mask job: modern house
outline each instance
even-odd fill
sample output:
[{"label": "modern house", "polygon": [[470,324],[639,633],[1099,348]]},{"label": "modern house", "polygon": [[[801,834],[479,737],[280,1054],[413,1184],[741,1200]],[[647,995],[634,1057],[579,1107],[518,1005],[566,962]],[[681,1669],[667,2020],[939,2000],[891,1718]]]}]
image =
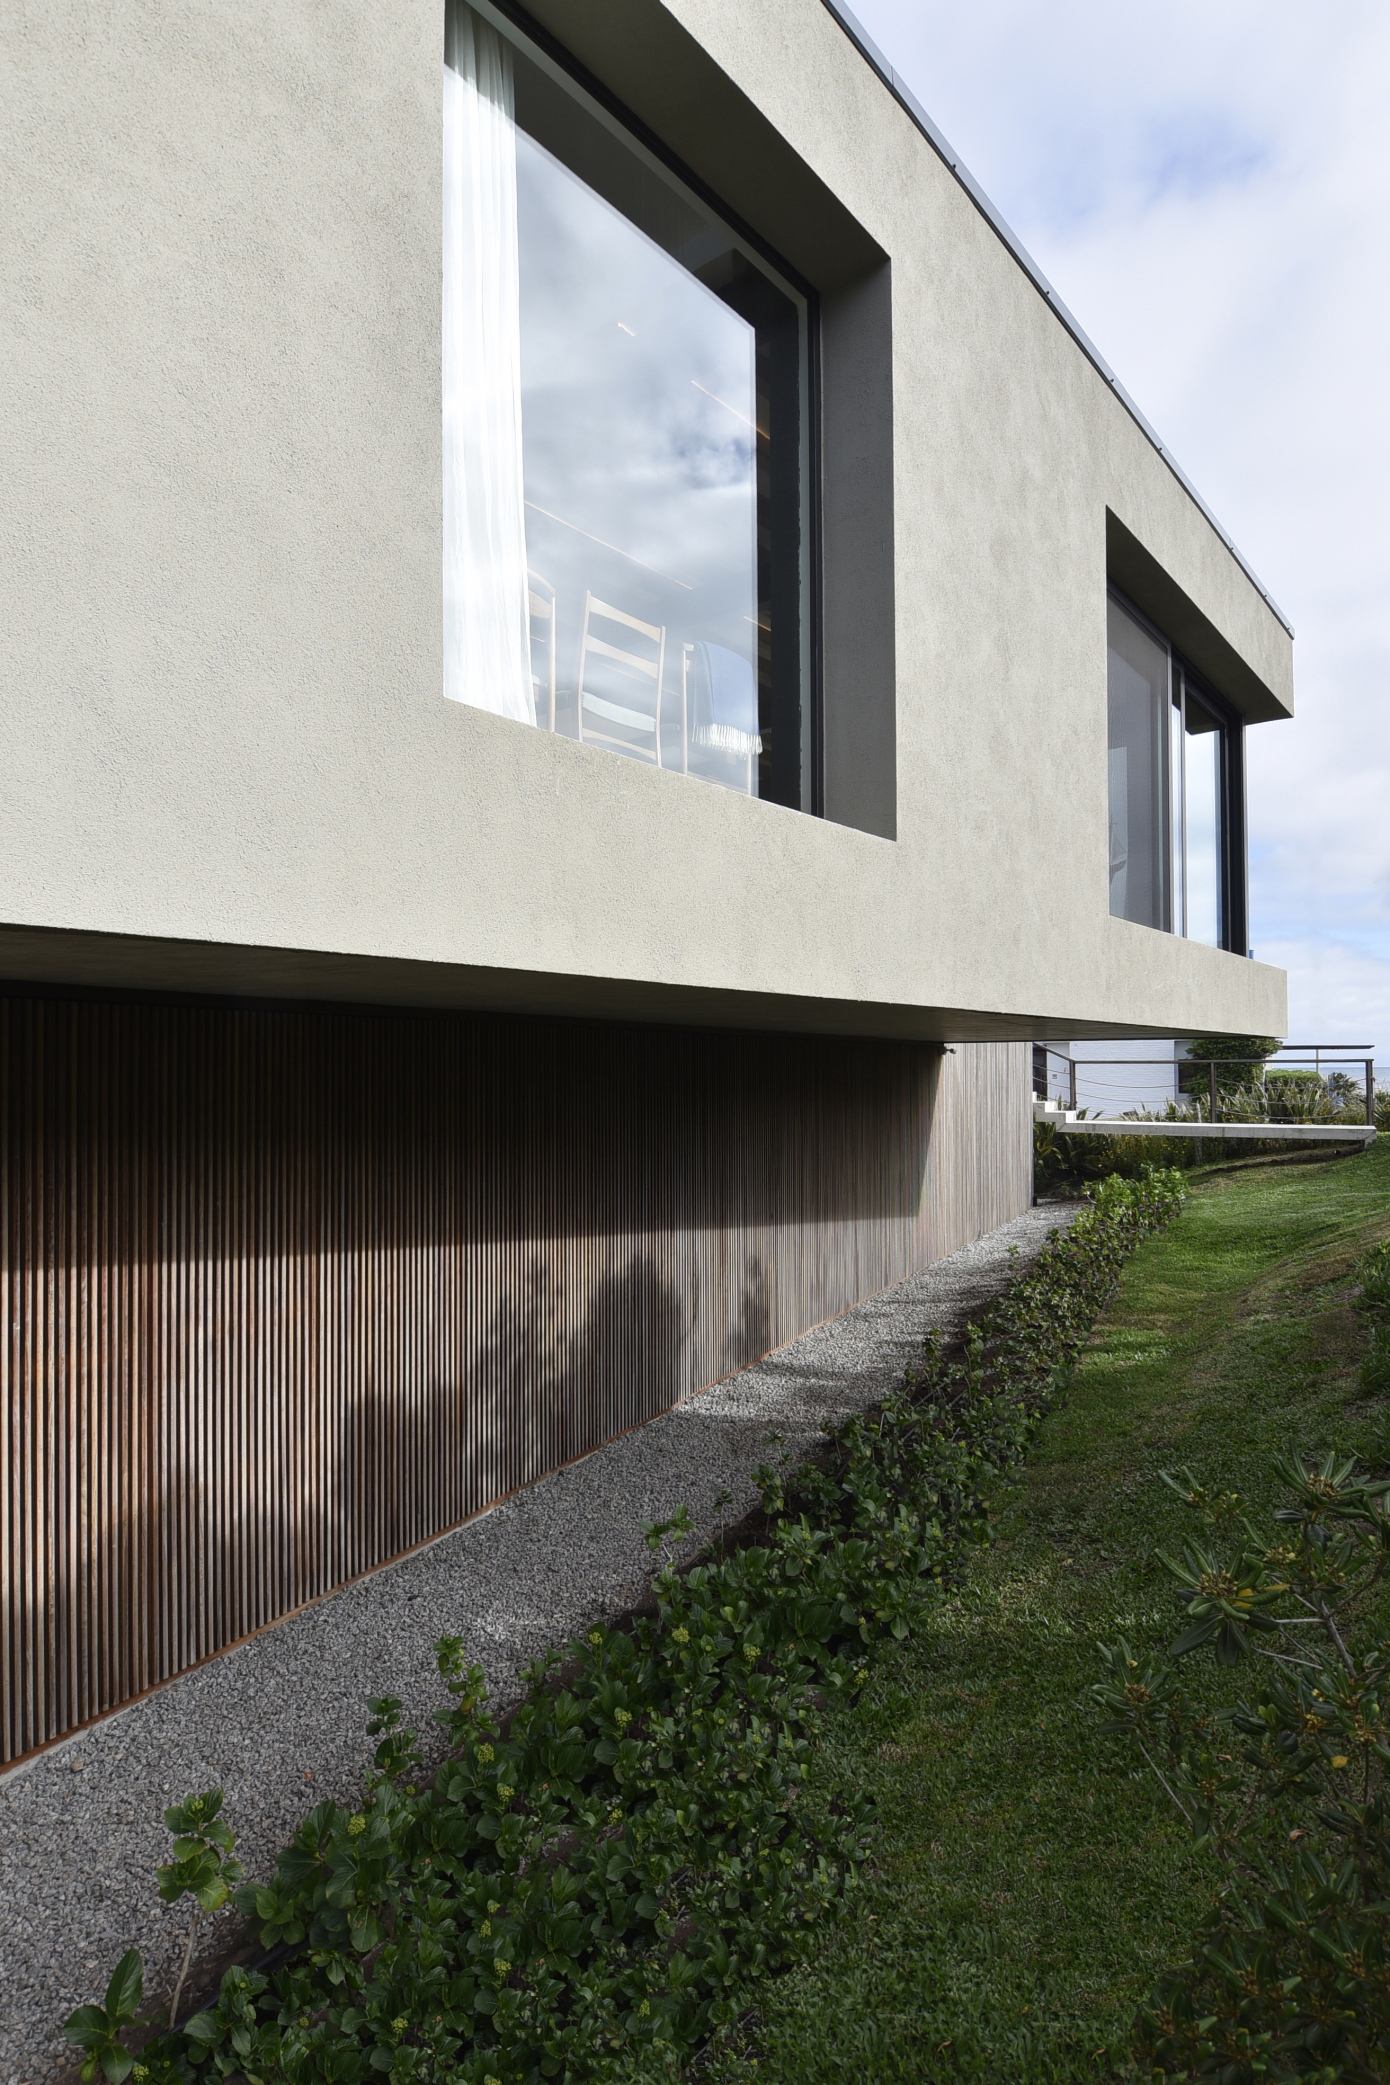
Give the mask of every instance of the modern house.
[{"label": "modern house", "polygon": [[1246,957],[1242,732],[1291,711],[1290,630],[1133,404],[892,71],[826,0],[403,0],[314,8],[137,1],[104,14],[61,4],[8,11],[0,334],[5,670],[0,733],[0,1759],[15,1760],[422,1542],[1020,1211],[1030,1198],[1030,1039],[1284,1031],[1284,980]]}]

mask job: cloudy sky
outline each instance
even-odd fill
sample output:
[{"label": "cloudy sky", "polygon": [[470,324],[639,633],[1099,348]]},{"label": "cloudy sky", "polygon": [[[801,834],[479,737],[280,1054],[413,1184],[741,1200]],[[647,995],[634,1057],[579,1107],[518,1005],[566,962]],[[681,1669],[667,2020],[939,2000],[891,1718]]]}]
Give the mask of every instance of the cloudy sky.
[{"label": "cloudy sky", "polygon": [[1390,3],[1378,0],[1052,0],[856,0],[856,12],[1034,256],[1295,626],[1298,718],[1250,733],[1252,939],[1257,955],[1289,969],[1292,1038],[1371,1043],[1390,1065],[1390,308]]}]

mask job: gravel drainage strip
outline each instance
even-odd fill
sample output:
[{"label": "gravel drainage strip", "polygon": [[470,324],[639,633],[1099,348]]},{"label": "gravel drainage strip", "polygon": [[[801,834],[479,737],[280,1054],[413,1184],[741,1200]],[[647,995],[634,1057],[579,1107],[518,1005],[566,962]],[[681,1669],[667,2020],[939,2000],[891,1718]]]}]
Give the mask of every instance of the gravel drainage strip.
[{"label": "gravel drainage strip", "polygon": [[220,1785],[248,1874],[261,1874],[314,1802],[353,1797],[371,1755],[365,1702],[394,1693],[423,1734],[443,1699],[431,1652],[441,1634],[460,1634],[500,1705],[518,1692],[522,1672],[542,1652],[641,1600],[652,1564],[642,1531],[686,1506],[692,1551],[747,1515],[758,1501],[752,1473],[776,1454],[802,1455],[824,1429],[893,1388],[931,1330],[952,1336],[1081,1205],[1046,1203],[792,1342],[675,1410],[519,1493],[487,1514],[294,1616],[0,1778],[0,1910],[7,1936],[0,1978],[0,2085],[44,2085],[70,2074],[72,2053],[60,2030],[68,2010],[97,1994],[118,1955],[133,1942],[144,1949],[149,1992],[173,1981],[187,1913],[158,1903],[153,1871],[167,1850],[162,1809],[196,1790]]}]

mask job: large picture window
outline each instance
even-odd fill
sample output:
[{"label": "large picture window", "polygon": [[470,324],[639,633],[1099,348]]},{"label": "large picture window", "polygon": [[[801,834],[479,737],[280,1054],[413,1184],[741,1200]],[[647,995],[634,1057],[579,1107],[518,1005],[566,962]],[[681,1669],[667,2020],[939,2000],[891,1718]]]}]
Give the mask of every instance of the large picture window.
[{"label": "large picture window", "polygon": [[1111,914],[1220,947],[1245,953],[1245,860],[1240,725],[1157,631],[1114,593],[1108,603],[1108,739]]},{"label": "large picture window", "polygon": [[807,619],[808,299],[540,47],[525,40],[502,12],[448,0],[445,19],[443,347],[444,445],[444,691],[449,697],[649,763],[793,806],[812,806]]}]

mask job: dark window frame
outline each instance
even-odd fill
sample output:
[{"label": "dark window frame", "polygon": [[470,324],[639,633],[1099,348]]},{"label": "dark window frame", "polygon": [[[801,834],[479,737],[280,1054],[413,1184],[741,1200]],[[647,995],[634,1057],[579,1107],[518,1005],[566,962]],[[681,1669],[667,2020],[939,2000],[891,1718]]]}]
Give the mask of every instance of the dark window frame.
[{"label": "dark window frame", "polygon": [[788,805],[779,797],[759,795],[757,800],[817,817],[825,817],[825,738],[823,725],[822,394],[821,302],[818,290],[639,117],[516,0],[487,0],[487,5],[564,74],[572,84],[595,103],[794,290],[806,306],[806,375],[805,428],[806,460],[804,572],[798,649],[805,645],[805,666],[801,696],[808,800]]},{"label": "dark window frame", "polygon": [[1173,917],[1175,906],[1171,860],[1166,875],[1169,924],[1163,930],[1186,939],[1186,826],[1187,814],[1185,781],[1186,697],[1188,686],[1217,720],[1220,728],[1219,792],[1220,842],[1218,858],[1220,933],[1219,948],[1249,957],[1248,870],[1244,718],[1187,659],[1170,638],[1131,598],[1112,582],[1107,584],[1107,595],[1165,651],[1169,661],[1169,704],[1178,709],[1183,729],[1183,772],[1172,773],[1171,730],[1164,735],[1168,768],[1163,789],[1168,808],[1170,852],[1177,820],[1180,815],[1183,862],[1183,920],[1180,925]]}]

